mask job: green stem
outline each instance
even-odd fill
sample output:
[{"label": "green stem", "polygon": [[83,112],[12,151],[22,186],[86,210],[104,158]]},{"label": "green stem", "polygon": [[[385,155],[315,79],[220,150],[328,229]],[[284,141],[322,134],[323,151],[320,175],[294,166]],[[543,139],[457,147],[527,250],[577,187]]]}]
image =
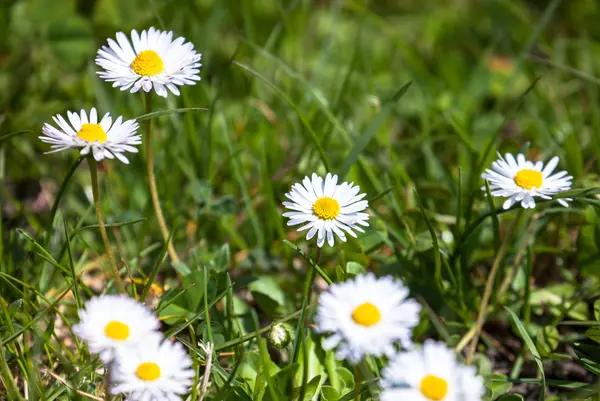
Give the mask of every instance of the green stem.
[{"label": "green stem", "polygon": [[[168,241],[168,252],[173,263],[176,264],[180,262],[180,260],[169,238],[169,233],[161,207],[156,184],[153,165],[153,157],[151,135],[151,118],[146,121],[145,150],[146,148],[146,166],[151,197],[155,213],[164,241]],[[152,109],[151,98],[151,94],[149,91],[146,95],[145,108],[146,114],[150,114]]]},{"label": "green stem", "polygon": [[524,209],[519,209],[517,214],[508,231],[506,236],[502,242],[487,279],[480,306],[480,310],[476,324],[474,334],[468,349],[465,360],[468,366],[471,362],[472,358],[477,346],[486,317],[495,278],[508,249],[508,244],[510,236],[513,232],[520,220]]},{"label": "green stem", "polygon": [[97,163],[93,156],[89,156],[88,161],[91,177],[93,198],[96,214],[101,235],[112,269],[112,274],[118,288],[121,293],[127,293],[121,280],[118,269],[117,264],[113,255],[105,226],[103,222],[100,203],[99,192],[99,188],[97,174]]}]

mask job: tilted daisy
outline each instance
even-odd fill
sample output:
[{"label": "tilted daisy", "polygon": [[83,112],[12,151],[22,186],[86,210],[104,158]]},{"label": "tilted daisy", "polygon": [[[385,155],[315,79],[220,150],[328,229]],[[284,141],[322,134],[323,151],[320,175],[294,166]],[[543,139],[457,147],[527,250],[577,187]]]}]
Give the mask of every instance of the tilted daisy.
[{"label": "tilted daisy", "polygon": [[338,179],[337,175],[327,174],[325,180],[313,172],[312,179],[305,177],[301,184],[297,183],[293,185],[290,192],[284,195],[293,202],[283,202],[284,207],[293,211],[282,214],[290,219],[286,225],[291,226],[307,223],[298,229],[298,231],[309,230],[306,237],[307,241],[317,235],[317,245],[322,248],[326,239],[330,247],[334,245],[334,233],[343,243],[347,240],[346,233],[356,238],[355,230],[361,232],[365,231],[358,225],[367,226],[369,215],[363,212],[368,206],[368,201],[362,199],[367,195],[363,193],[359,195],[360,187],[350,183],[345,182],[339,185],[337,183]]},{"label": "tilted daisy", "polygon": [[330,334],[323,342],[324,349],[336,349],[336,358],[345,359],[356,365],[365,355],[379,356],[396,354],[395,342],[399,342],[405,348],[412,346],[411,336],[412,330],[419,322],[420,305],[414,300],[407,299],[408,291],[401,283],[388,276],[379,279],[370,273],[342,283],[330,285],[328,291],[320,295],[316,318],[317,332]]},{"label": "tilted daisy", "polygon": [[421,349],[402,352],[393,358],[388,365],[382,372],[380,400],[385,401],[403,400],[408,401],[480,401],[484,393],[484,383],[482,378],[476,375],[476,369],[471,366],[467,367],[458,363],[453,350],[447,348],[445,344],[427,340]]},{"label": "tilted daisy", "polygon": [[[498,153],[499,159],[492,163],[492,169],[487,169],[481,177],[489,181],[492,196],[509,198],[503,204],[503,209],[508,209],[514,204],[520,201],[523,208],[535,208],[535,196],[548,200],[552,199],[552,195],[571,189],[573,177],[568,175],[567,171],[561,171],[552,175],[559,161],[559,157],[554,157],[544,166],[543,162],[539,161],[535,163],[527,160],[523,154],[518,154],[516,160],[512,154],[507,153],[504,158]],[[572,198],[556,199],[562,205],[568,208],[568,203]]]},{"label": "tilted daisy", "polygon": [[97,52],[96,64],[105,70],[98,72],[99,76],[108,82],[113,82],[113,87],[118,87],[122,90],[129,90],[132,94],[142,89],[148,93],[153,87],[158,95],[166,98],[168,93],[167,89],[176,95],[180,94],[177,86],[188,85],[193,85],[200,80],[201,54],[196,53],[192,44],[188,42],[182,37],[173,40],[173,32],[160,31],[152,27],[148,30],[143,30],[140,35],[135,29],[131,33],[131,43],[124,33],[120,32],[116,33],[116,41],[108,38],[108,46],[104,46]]},{"label": "tilted daisy", "polygon": [[155,336],[151,336],[134,348],[120,348],[112,368],[111,381],[111,393],[115,395],[122,393],[128,394],[126,400],[131,401],[171,401],[180,400],[179,394],[184,394],[189,392],[194,372],[191,368],[192,362],[181,343],[173,343]]},{"label": "tilted daisy", "polygon": [[157,333],[159,322],[150,310],[142,304],[126,296],[114,295],[105,295],[93,298],[86,303],[84,309],[79,311],[80,322],[73,326],[73,332],[86,342],[91,352],[99,353],[102,360],[106,363],[110,362],[114,357],[116,350],[123,348],[128,349],[135,346],[146,337]]},{"label": "tilted daisy", "polygon": [[105,158],[114,159],[115,157],[128,165],[128,160],[123,153],[128,152],[137,153],[138,149],[134,146],[141,144],[141,135],[137,134],[139,124],[134,120],[123,121],[123,117],[119,116],[113,123],[110,113],[106,113],[99,122],[96,109],[92,108],[89,113],[89,117],[85,110],[81,110],[79,114],[75,112],[67,111],[68,123],[62,115],[57,115],[52,118],[59,128],[53,126],[47,123],[42,128],[43,135],[38,138],[43,142],[51,144],[52,150],[45,153],[52,153],[71,148],[81,148],[80,155],[86,155],[92,152],[95,160],[99,161]]}]

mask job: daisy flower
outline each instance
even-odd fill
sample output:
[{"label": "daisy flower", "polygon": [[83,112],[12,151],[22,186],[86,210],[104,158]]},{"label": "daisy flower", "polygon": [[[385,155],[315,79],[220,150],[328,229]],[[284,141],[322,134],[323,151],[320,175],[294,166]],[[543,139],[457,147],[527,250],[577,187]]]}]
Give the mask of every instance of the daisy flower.
[{"label": "daisy flower", "polygon": [[403,400],[410,401],[480,401],[484,391],[483,379],[476,375],[476,369],[471,366],[464,366],[458,363],[454,352],[443,344],[429,340],[424,343],[422,349],[399,353],[382,372],[380,401],[389,401]]},{"label": "daisy flower", "polygon": [[340,185],[337,184],[338,179],[337,175],[327,174],[325,180],[313,172],[312,179],[305,177],[301,184],[297,183],[293,185],[290,192],[284,195],[293,202],[283,202],[284,207],[291,210],[282,215],[290,219],[286,225],[291,226],[307,223],[298,229],[298,231],[309,230],[306,237],[307,241],[317,235],[317,246],[322,247],[327,239],[328,244],[333,247],[334,243],[334,233],[343,243],[347,240],[346,233],[356,238],[356,234],[353,230],[365,232],[359,225],[368,226],[368,214],[362,212],[368,207],[368,201],[362,199],[367,195],[363,193],[359,195],[360,187],[350,183],[345,182]]},{"label": "daisy flower", "polygon": [[126,296],[114,295],[106,295],[93,298],[86,303],[84,309],[79,311],[80,322],[73,326],[73,332],[85,341],[92,352],[100,354],[100,358],[106,363],[112,361],[117,350],[123,348],[128,349],[135,346],[148,335],[157,333],[159,322],[149,309],[142,304]]},{"label": "daisy flower", "polygon": [[50,153],[58,152],[70,148],[81,148],[80,155],[86,155],[92,152],[95,159],[99,161],[105,158],[114,159],[115,157],[126,164],[130,163],[123,152],[137,153],[138,149],[134,145],[141,145],[141,135],[136,133],[139,126],[136,120],[123,121],[123,117],[119,116],[114,122],[108,112],[98,122],[98,115],[96,109],[92,108],[89,113],[89,117],[85,110],[81,110],[79,114],[75,112],[67,111],[68,123],[62,115],[57,115],[52,118],[59,128],[53,126],[47,123],[42,128],[43,135],[38,137],[41,141],[52,145]]},{"label": "daisy flower", "polygon": [[173,32],[160,31],[152,27],[148,30],[143,30],[140,35],[135,29],[131,33],[131,42],[123,32],[116,33],[116,41],[108,38],[108,46],[104,46],[98,51],[95,63],[105,70],[98,72],[99,76],[108,82],[113,82],[113,87],[120,87],[121,91],[129,90],[132,94],[142,89],[148,93],[153,88],[158,95],[167,98],[167,89],[176,95],[180,94],[177,86],[186,85],[194,85],[199,79],[201,54],[196,53],[192,44],[188,42],[182,37],[173,40]]},{"label": "daisy flower", "polygon": [[192,361],[180,343],[172,343],[157,336],[150,336],[136,347],[119,349],[115,363],[112,368],[111,381],[112,385],[111,394],[128,393],[126,401],[171,401],[180,400],[179,394],[184,394],[189,392],[194,372],[191,368]]},{"label": "daisy flower", "polygon": [[[539,161],[535,163],[527,160],[523,154],[518,154],[516,160],[512,154],[507,153],[504,158],[498,153],[499,159],[492,163],[492,169],[487,169],[481,178],[488,180],[490,184],[490,189],[493,196],[508,197],[503,205],[503,209],[508,209],[514,204],[520,201],[523,208],[535,208],[535,196],[548,200],[554,195],[570,189],[573,176],[568,176],[568,172],[562,171],[552,174],[559,161],[559,157],[554,157],[544,166],[543,162]],[[556,199],[562,205],[568,208],[568,203],[572,198]]]},{"label": "daisy flower", "polygon": [[389,276],[378,279],[370,273],[345,282],[331,285],[328,290],[320,296],[316,318],[317,332],[330,334],[323,342],[323,348],[327,350],[336,348],[336,358],[345,359],[356,365],[365,355],[381,356],[392,355],[396,352],[395,344],[398,340],[404,348],[412,347],[411,334],[412,330],[419,322],[420,305],[414,300],[407,299],[408,291],[402,284]]}]

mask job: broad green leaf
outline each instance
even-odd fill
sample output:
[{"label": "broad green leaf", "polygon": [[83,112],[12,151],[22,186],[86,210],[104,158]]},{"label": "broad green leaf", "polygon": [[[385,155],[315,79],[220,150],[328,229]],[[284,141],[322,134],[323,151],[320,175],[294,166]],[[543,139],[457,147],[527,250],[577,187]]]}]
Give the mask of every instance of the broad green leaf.
[{"label": "broad green leaf", "polygon": [[486,381],[486,387],[491,391],[490,399],[495,399],[500,396],[508,392],[512,389],[512,383],[508,381],[508,376],[498,373],[492,373]]},{"label": "broad green leaf", "polygon": [[340,397],[340,395],[334,387],[325,385],[326,386],[322,386],[321,391],[321,396],[323,401],[338,401]]},{"label": "broad green leaf", "polygon": [[547,326],[537,332],[536,341],[536,345],[541,355],[546,356],[553,352],[559,346],[560,336],[556,327],[552,326]]}]

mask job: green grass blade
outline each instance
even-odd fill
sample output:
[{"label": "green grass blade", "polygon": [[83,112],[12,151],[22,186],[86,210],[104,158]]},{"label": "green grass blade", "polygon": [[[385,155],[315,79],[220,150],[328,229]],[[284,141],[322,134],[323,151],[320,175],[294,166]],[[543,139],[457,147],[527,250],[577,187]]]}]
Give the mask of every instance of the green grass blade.
[{"label": "green grass blade", "polygon": [[328,160],[325,152],[321,144],[319,137],[311,126],[307,119],[294,102],[278,87],[266,78],[248,66],[247,66],[234,60],[233,64],[243,69],[258,78],[272,89],[288,103],[296,113],[303,125],[309,133],[309,137],[318,153],[323,164],[326,170],[330,171]]},{"label": "green grass blade", "polygon": [[13,137],[23,134],[35,132],[31,130],[23,130],[25,131],[21,131],[9,133],[4,135],[0,137],[0,146],[2,146],[2,143],[7,140]]},{"label": "green grass blade", "polygon": [[545,399],[546,383],[543,361],[533,341],[529,335],[527,331],[515,313],[508,307],[503,308],[509,313],[510,317],[520,334],[528,348],[534,359],[538,367],[542,380],[541,384],[542,386],[542,390],[540,394],[540,400],[542,401]]},{"label": "green grass blade", "polygon": [[168,246],[172,238],[175,231],[175,227],[173,227],[166,241],[164,242],[158,257],[149,277],[148,278],[146,283],[139,298],[140,302],[144,302],[155,279],[166,256],[168,250]]},{"label": "green grass blade", "polygon": [[189,108],[183,108],[164,110],[148,113],[135,118],[136,121],[141,122],[147,120],[156,118],[161,116],[181,113],[185,113],[195,111],[208,111],[208,108],[202,108],[193,107]]},{"label": "green grass blade", "polygon": [[367,128],[363,134],[357,139],[355,144],[348,156],[337,170],[340,180],[343,180],[349,171],[351,167],[358,159],[363,150],[364,150],[378,130],[388,117],[398,101],[401,99],[411,86],[412,81],[410,81],[405,84],[386,102],[384,104],[380,112]]}]

